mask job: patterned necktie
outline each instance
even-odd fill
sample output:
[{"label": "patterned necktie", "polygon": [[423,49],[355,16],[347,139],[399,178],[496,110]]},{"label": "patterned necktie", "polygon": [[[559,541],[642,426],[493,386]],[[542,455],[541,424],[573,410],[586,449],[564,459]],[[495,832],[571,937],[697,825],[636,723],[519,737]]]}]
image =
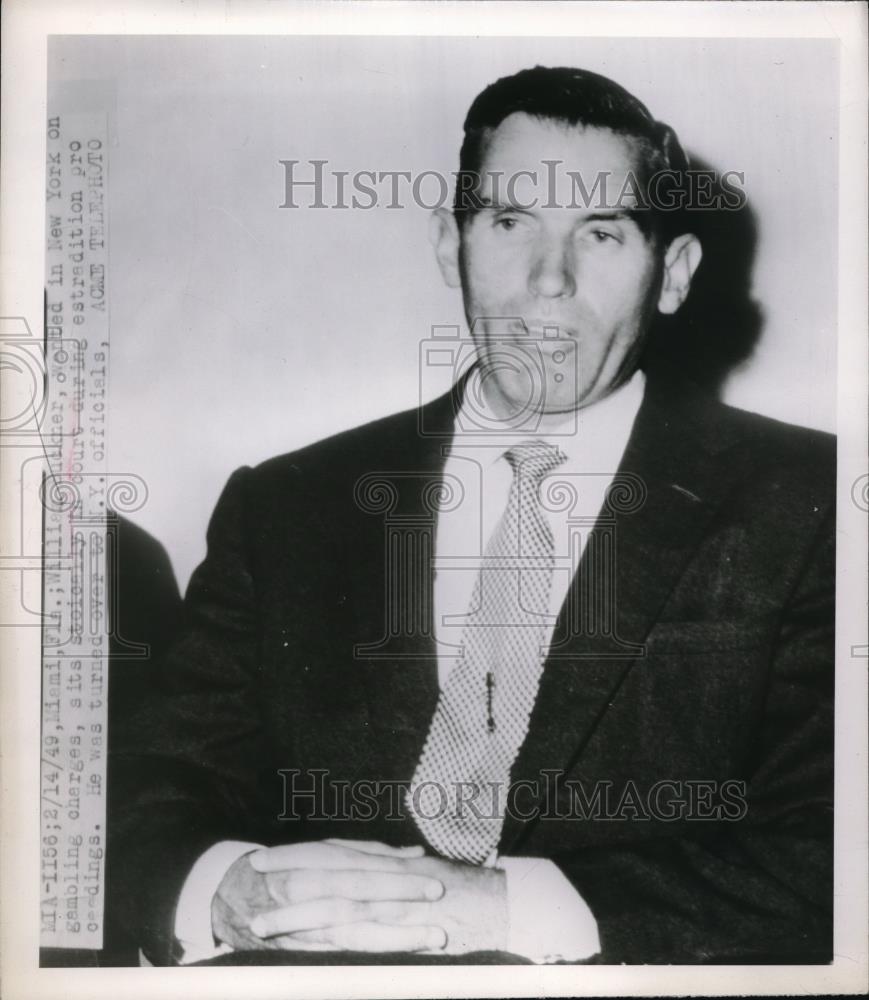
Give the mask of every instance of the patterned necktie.
[{"label": "patterned necktie", "polygon": [[503,824],[503,808],[511,770],[527,732],[543,668],[554,555],[552,530],[539,504],[540,481],[566,458],[559,450],[538,440],[528,440],[504,452],[514,472],[506,507],[489,541],[475,585],[462,639],[464,658],[450,673],[442,689],[422,754],[406,797],[407,807],[429,844],[443,856],[480,864],[497,848]]}]

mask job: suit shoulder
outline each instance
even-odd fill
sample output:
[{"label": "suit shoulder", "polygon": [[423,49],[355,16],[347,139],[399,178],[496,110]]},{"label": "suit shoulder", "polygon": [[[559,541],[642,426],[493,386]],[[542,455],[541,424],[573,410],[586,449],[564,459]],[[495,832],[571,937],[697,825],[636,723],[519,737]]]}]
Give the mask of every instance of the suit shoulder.
[{"label": "suit shoulder", "polygon": [[768,416],[722,404],[723,418],[734,430],[743,443],[760,457],[783,463],[793,463],[803,469],[813,464],[821,475],[835,467],[836,453],[836,438],[834,434],[813,428],[785,422]]},{"label": "suit shoulder", "polygon": [[803,463],[809,458],[834,463],[836,452],[836,438],[834,434],[805,426],[789,423],[764,415],[725,404],[721,404],[723,419],[729,423],[749,446],[768,453],[778,453],[781,457],[800,456]]},{"label": "suit shoulder", "polygon": [[790,423],[738,408],[722,404],[722,420],[727,423],[750,456],[753,480],[761,493],[761,484],[765,483],[779,495],[790,494],[793,498],[801,497],[813,508],[834,505],[836,490],[836,437],[831,433]]},{"label": "suit shoulder", "polygon": [[345,476],[351,470],[357,471],[371,467],[371,463],[385,459],[391,450],[407,440],[415,431],[418,425],[419,408],[413,408],[385,416],[318,440],[293,451],[269,458],[253,468],[250,473],[252,481],[265,484],[288,478],[324,477],[330,479],[337,475]]}]

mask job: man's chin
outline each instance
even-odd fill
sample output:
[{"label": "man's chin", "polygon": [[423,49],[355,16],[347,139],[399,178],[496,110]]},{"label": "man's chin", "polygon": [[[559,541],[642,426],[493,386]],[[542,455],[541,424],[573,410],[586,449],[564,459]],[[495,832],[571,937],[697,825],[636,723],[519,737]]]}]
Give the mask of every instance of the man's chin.
[{"label": "man's chin", "polygon": [[549,398],[531,403],[526,399],[520,401],[515,399],[502,411],[501,415],[505,422],[519,428],[527,425],[529,431],[543,431],[548,428],[553,429],[571,421],[584,404],[573,397],[568,398]]}]

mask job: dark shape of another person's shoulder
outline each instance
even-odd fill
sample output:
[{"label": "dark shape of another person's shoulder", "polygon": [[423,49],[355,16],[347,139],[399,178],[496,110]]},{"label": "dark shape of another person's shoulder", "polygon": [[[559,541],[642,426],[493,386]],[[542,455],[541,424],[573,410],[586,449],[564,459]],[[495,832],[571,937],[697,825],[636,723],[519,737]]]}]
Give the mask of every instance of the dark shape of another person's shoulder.
[{"label": "dark shape of another person's shoulder", "polygon": [[175,639],[182,622],[182,601],[170,558],[163,545],[145,530],[123,516],[110,512],[109,533],[111,557],[108,561],[108,581],[110,632],[109,640],[110,662],[109,708],[111,718],[124,719],[151,685],[154,662],[162,656]]},{"label": "dark shape of another person's shoulder", "polygon": [[120,618],[118,632],[137,642],[141,637],[153,642],[151,626],[158,621],[165,627],[167,617],[174,620],[180,605],[180,596],[171,561],[165,548],[158,539],[125,517],[113,513],[110,523],[110,533],[114,535],[115,557],[109,565],[110,573],[114,564],[117,573],[116,588],[111,592],[119,601],[120,607],[110,609],[110,613]]}]

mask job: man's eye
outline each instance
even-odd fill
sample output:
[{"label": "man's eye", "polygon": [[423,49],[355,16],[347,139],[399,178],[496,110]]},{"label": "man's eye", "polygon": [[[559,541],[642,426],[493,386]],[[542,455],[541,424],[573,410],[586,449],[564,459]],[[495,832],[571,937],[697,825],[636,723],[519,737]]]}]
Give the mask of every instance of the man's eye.
[{"label": "man's eye", "polygon": [[515,217],[508,217],[510,216],[497,219],[495,223],[496,227],[500,228],[506,231],[510,231],[516,228],[518,221]]},{"label": "man's eye", "polygon": [[595,242],[603,244],[609,242],[619,242],[618,238],[614,233],[604,230],[598,229],[592,231],[592,236]]}]

